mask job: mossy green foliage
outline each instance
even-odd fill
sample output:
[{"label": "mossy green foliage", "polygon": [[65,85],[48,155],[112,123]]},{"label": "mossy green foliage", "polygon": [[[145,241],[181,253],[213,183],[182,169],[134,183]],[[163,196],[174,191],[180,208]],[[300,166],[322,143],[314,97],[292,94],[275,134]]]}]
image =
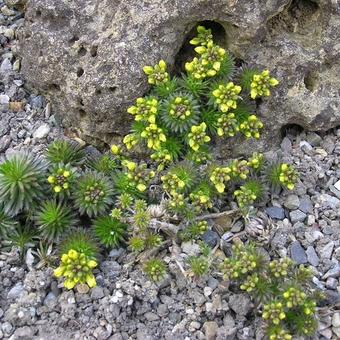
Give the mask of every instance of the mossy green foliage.
[{"label": "mossy green foliage", "polygon": [[297,266],[290,259],[286,258],[267,262],[253,244],[244,245],[243,243],[238,242],[233,245],[233,255],[225,259],[221,266],[221,270],[225,279],[238,282],[240,289],[250,294],[256,301],[266,325],[267,333],[269,339],[292,339],[292,335],[296,334],[304,336],[312,335],[315,332],[317,323],[316,316],[316,309],[317,295],[312,286],[310,280],[312,276],[311,270],[301,265]]}]

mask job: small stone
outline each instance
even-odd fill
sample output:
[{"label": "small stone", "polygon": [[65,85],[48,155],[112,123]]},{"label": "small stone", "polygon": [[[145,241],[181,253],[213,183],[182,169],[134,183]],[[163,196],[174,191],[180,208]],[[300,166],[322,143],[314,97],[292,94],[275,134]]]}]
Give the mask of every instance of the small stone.
[{"label": "small stone", "polygon": [[58,303],[57,297],[56,296],[53,292],[49,292],[45,298],[44,301],[44,305],[51,309],[55,308]]},{"label": "small stone", "polygon": [[283,220],[285,218],[285,214],[284,209],[279,207],[273,206],[271,207],[267,207],[265,210],[269,217],[273,218],[274,219]]},{"label": "small stone", "polygon": [[215,232],[211,230],[208,230],[203,234],[202,239],[209,247],[214,248],[218,242],[220,238],[219,239],[219,235]]},{"label": "small stone", "polygon": [[230,296],[229,301],[229,305],[232,310],[236,313],[240,315],[245,316],[248,314],[252,307],[252,304],[248,296],[244,294],[235,294]]},{"label": "small stone", "polygon": [[31,339],[34,335],[34,330],[31,328],[27,326],[23,326],[25,327],[20,327],[16,329],[11,338],[16,339]]},{"label": "small stone", "polygon": [[283,152],[289,154],[292,150],[292,144],[289,138],[288,137],[284,137],[281,143],[281,148]]},{"label": "small stone", "polygon": [[17,59],[13,64],[13,70],[17,72],[21,69],[20,68],[21,64],[19,59]]},{"label": "small stone", "polygon": [[335,266],[330,269],[324,274],[323,279],[326,279],[331,277],[335,278],[340,277],[340,264],[336,264]]},{"label": "small stone", "polygon": [[6,334],[10,334],[13,328],[12,324],[8,322],[3,322],[1,325],[1,327],[2,331]]},{"label": "small stone", "polygon": [[313,211],[313,204],[309,196],[305,196],[301,198],[300,199],[299,210],[300,210],[305,213],[312,213]]},{"label": "small stone", "polygon": [[189,329],[191,329],[191,331],[197,330],[201,328],[201,324],[200,323],[196,321],[192,321],[189,326]]},{"label": "small stone", "polygon": [[291,222],[294,224],[294,223],[298,222],[302,222],[306,219],[307,215],[303,212],[299,210],[293,210],[295,211],[291,211],[289,215],[290,215]]},{"label": "small stone", "polygon": [[335,188],[340,191],[340,180],[338,180],[334,185]]},{"label": "small stone", "polygon": [[197,256],[200,252],[200,246],[196,243],[191,242],[193,241],[188,241],[186,242],[182,242],[181,247],[183,252],[190,256]]},{"label": "small stone", "polygon": [[40,96],[31,96],[30,99],[30,104],[32,108],[37,110],[42,108],[44,103],[43,104],[44,100],[43,102],[43,97],[39,95]]},{"label": "small stone", "polygon": [[336,289],[338,286],[338,280],[332,277],[329,277],[326,282],[326,287],[329,289],[337,290]]},{"label": "small stone", "polygon": [[12,288],[11,288],[7,295],[7,298],[10,299],[16,300],[17,299],[24,293],[24,288],[22,283],[20,282],[19,282]]},{"label": "small stone", "polygon": [[212,293],[212,289],[209,287],[204,287],[204,295],[205,297],[209,297]]},{"label": "small stone", "polygon": [[91,297],[93,300],[97,300],[103,298],[104,296],[104,291],[102,287],[97,286],[93,288],[92,287],[91,293]]},{"label": "small stone", "polygon": [[208,286],[213,290],[214,290],[218,287],[219,281],[216,279],[210,276],[208,280]]},{"label": "small stone", "polygon": [[321,204],[321,205],[324,209],[329,208],[334,209],[338,206],[340,205],[340,200],[337,198],[328,194],[322,194],[319,196],[319,200]]},{"label": "small stone", "polygon": [[340,198],[340,190],[335,187],[336,186],[330,185],[329,188],[332,193],[336,195],[339,200]]},{"label": "small stone", "polygon": [[323,337],[327,339],[331,339],[332,337],[332,330],[329,328],[325,329],[320,331],[319,332]]},{"label": "small stone", "polygon": [[301,245],[299,241],[296,241],[292,243],[291,248],[291,258],[298,264],[303,264],[308,262],[307,257],[305,251]]},{"label": "small stone", "polygon": [[16,101],[14,102],[10,102],[9,105],[9,110],[16,112],[24,111],[23,110],[24,106],[24,102]]},{"label": "small stone", "polygon": [[319,146],[322,141],[322,139],[317,133],[313,132],[310,132],[308,133],[306,138],[309,143],[313,146]]},{"label": "small stone", "polygon": [[77,292],[81,294],[86,294],[88,293],[90,289],[88,285],[86,284],[78,284],[76,287]]},{"label": "small stone", "polygon": [[299,147],[300,145],[300,149],[305,153],[309,155],[310,155],[313,149],[312,145],[311,145],[306,141],[301,141]]},{"label": "small stone", "polygon": [[332,241],[328,243],[325,246],[320,249],[319,254],[322,260],[326,259],[330,259],[334,248],[334,242]]},{"label": "small stone", "polygon": [[306,251],[308,261],[312,266],[317,267],[319,264],[319,258],[314,248],[315,247],[309,246]]},{"label": "small stone", "polygon": [[340,313],[338,312],[336,313],[334,313],[332,317],[332,323],[333,327],[340,327]]},{"label": "small stone", "polygon": [[299,208],[300,202],[299,197],[297,195],[293,194],[289,195],[288,195],[284,201],[284,203],[283,203],[286,208],[290,210],[295,210]]},{"label": "small stone", "polygon": [[214,340],[216,337],[217,332],[218,328],[218,324],[214,321],[208,321],[204,323],[203,328],[205,333],[206,339],[207,340]]},{"label": "small stone", "polygon": [[8,111],[9,107],[9,103],[10,99],[8,95],[2,95],[4,94],[0,95],[0,112],[4,112]]},{"label": "small stone", "polygon": [[47,124],[42,124],[38,129],[34,131],[33,136],[34,138],[41,139],[46,138],[50,131],[50,126]]},{"label": "small stone", "polygon": [[332,329],[334,334],[335,334],[337,339],[340,339],[340,327],[333,327]]},{"label": "small stone", "polygon": [[6,73],[12,70],[12,66],[11,62],[9,58],[5,58],[1,64],[0,67],[0,73]]},{"label": "small stone", "polygon": [[313,215],[308,215],[307,220],[307,225],[309,226],[311,226],[315,223],[316,219],[315,221],[315,216]]},{"label": "small stone", "polygon": [[153,321],[159,320],[159,316],[157,314],[150,312],[148,312],[144,314],[144,316],[147,320],[148,321],[152,322]]},{"label": "small stone", "polygon": [[10,145],[11,141],[11,137],[8,135],[6,135],[0,138],[0,153],[5,152],[7,150]]}]

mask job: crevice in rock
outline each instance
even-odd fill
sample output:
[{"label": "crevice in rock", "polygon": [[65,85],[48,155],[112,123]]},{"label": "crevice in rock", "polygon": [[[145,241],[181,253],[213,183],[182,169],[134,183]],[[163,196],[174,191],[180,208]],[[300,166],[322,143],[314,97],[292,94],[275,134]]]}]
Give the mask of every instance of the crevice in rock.
[{"label": "crevice in rock", "polygon": [[42,14],[41,10],[38,9],[35,14],[36,14],[37,19],[38,18],[42,16]]},{"label": "crevice in rock", "polygon": [[90,54],[92,57],[96,57],[97,55],[98,46],[94,45],[95,46],[92,46],[90,50]]},{"label": "crevice in rock", "polygon": [[214,42],[222,47],[227,47],[227,36],[226,32],[224,28],[220,23],[213,21],[205,20],[207,21],[201,21],[196,23],[184,39],[182,46],[177,54],[175,58],[174,71],[175,74],[178,75],[182,73],[184,69],[185,63],[189,60],[193,59],[196,54],[194,50],[195,47],[188,42],[197,35],[197,26],[201,25],[212,30],[212,33],[214,37]]},{"label": "crevice in rock", "polygon": [[309,0],[292,0],[286,7],[283,11],[278,14],[270,19],[267,23],[267,28],[271,34],[276,34],[284,31],[292,33],[303,34],[310,33],[315,30],[316,24],[318,20],[319,16],[319,5],[315,1]]},{"label": "crevice in rock", "polygon": [[54,83],[49,85],[49,90],[54,91],[60,91],[61,89],[59,85]]},{"label": "crevice in rock", "polygon": [[78,77],[81,77],[84,73],[84,69],[80,67],[76,70],[78,71],[76,72]]},{"label": "crevice in rock", "polygon": [[81,46],[78,51],[78,56],[79,56],[81,57],[86,55],[87,53],[86,47],[85,49],[83,46]]},{"label": "crevice in rock", "polygon": [[72,45],[79,40],[79,37],[75,35],[70,39],[69,38],[68,42],[71,46]]},{"label": "crevice in rock", "polygon": [[318,85],[318,74],[316,70],[308,70],[306,74],[305,73],[304,81],[305,87],[310,91],[315,91]]},{"label": "crevice in rock", "polygon": [[86,114],[85,110],[81,109],[79,109],[79,112],[78,110],[80,118],[84,118],[86,115]]},{"label": "crevice in rock", "polygon": [[300,134],[304,129],[301,125],[292,123],[291,124],[287,124],[283,126],[282,125],[281,132],[281,137],[283,138],[287,136],[288,135],[292,136],[296,136]]}]

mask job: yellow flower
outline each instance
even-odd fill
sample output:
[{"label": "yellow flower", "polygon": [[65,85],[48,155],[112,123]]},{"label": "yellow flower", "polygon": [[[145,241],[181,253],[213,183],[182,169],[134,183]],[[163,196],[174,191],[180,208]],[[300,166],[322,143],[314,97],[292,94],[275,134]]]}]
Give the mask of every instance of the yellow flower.
[{"label": "yellow flower", "polygon": [[56,268],[54,271],[54,276],[58,278],[59,277],[61,277],[64,273],[65,269],[64,268],[60,266],[61,267]]},{"label": "yellow flower", "polygon": [[54,192],[58,193],[61,192],[62,189],[61,186],[57,185],[59,186],[55,186],[54,188]]},{"label": "yellow flower", "polygon": [[55,177],[53,176],[49,176],[48,178],[48,182],[51,184],[53,184],[55,181]]},{"label": "yellow flower", "polygon": [[65,170],[63,173],[63,176],[66,178],[70,176],[70,171]]},{"label": "yellow flower", "polygon": [[94,274],[89,274],[91,275],[87,275],[86,278],[86,282],[90,288],[92,288],[96,286],[96,281],[94,276],[92,275]]},{"label": "yellow flower", "polygon": [[73,288],[75,288],[73,287],[77,284],[76,283],[74,280],[68,279],[64,281],[64,284],[65,288],[69,289],[69,290]]},{"label": "yellow flower", "polygon": [[117,145],[112,145],[111,147],[111,151],[114,155],[118,155],[120,151],[120,147]]}]

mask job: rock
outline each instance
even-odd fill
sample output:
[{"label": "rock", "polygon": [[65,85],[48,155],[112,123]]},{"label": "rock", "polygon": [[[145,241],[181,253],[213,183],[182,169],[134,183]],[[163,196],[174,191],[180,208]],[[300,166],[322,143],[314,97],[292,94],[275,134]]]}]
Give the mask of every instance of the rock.
[{"label": "rock", "polygon": [[15,300],[17,299],[24,294],[25,291],[24,288],[23,284],[20,282],[19,282],[12,288],[11,288],[7,295],[7,298],[10,299]]},{"label": "rock", "polygon": [[335,278],[340,277],[340,264],[336,264],[335,266],[330,269],[324,274],[323,279],[326,279],[331,277]]},{"label": "rock", "polygon": [[319,254],[321,259],[323,260],[328,259],[330,259],[334,248],[334,242],[332,241],[328,243],[323,247],[319,250]]},{"label": "rock", "polygon": [[292,195],[288,195],[284,201],[284,203],[283,203],[286,208],[290,210],[295,210],[299,208],[300,202],[299,197],[297,195],[291,194]]},{"label": "rock", "polygon": [[219,235],[215,232],[211,230],[208,230],[203,234],[202,239],[209,247],[214,248],[219,241]]},{"label": "rock", "polygon": [[305,196],[301,198],[300,199],[300,203],[298,209],[307,214],[308,213],[313,213],[313,204],[309,196]]},{"label": "rock", "polygon": [[232,310],[236,313],[243,316],[246,316],[252,308],[253,307],[251,302],[248,296],[244,294],[234,294],[230,296],[229,301],[229,305]]},{"label": "rock", "polygon": [[334,279],[336,278],[329,277],[326,282],[326,288],[336,290],[338,286],[338,280]]},{"label": "rock", "polygon": [[283,220],[285,217],[284,209],[279,207],[273,206],[271,207],[267,207],[265,210],[269,217],[270,217],[274,219]]},{"label": "rock", "polygon": [[322,207],[326,209],[327,208],[335,209],[336,208],[339,206],[340,206],[340,199],[337,198],[328,194],[321,194],[318,199],[321,204]]},{"label": "rock", "polygon": [[81,294],[86,294],[88,293],[90,289],[88,285],[86,284],[78,284],[76,287],[77,292]]},{"label": "rock", "polygon": [[147,320],[148,321],[152,322],[153,321],[159,320],[159,316],[157,314],[150,312],[148,312],[144,314],[144,316]]},{"label": "rock", "polygon": [[[189,34],[200,21],[215,20],[211,25],[219,44],[228,48],[232,54],[250,64],[256,64],[260,69],[267,68],[281,81],[271,97],[260,105],[259,111],[267,131],[261,140],[245,142],[238,145],[232,141],[234,147],[244,151],[244,145],[264,147],[280,142],[281,132],[288,124],[297,124],[307,129],[325,131],[338,125],[340,121],[339,100],[337,90],[340,86],[337,41],[335,37],[338,31],[339,21],[336,15],[337,8],[335,3],[306,1],[272,0],[265,6],[259,1],[249,5],[249,1],[212,0],[190,1],[155,0],[151,3],[147,0],[103,3],[99,0],[70,1],[32,0],[27,3],[24,26],[19,29],[20,46],[19,51],[22,61],[22,73],[35,88],[45,91],[52,100],[55,111],[63,114],[64,126],[74,126],[83,132],[84,138],[109,142],[113,135],[122,135],[128,131],[130,120],[125,110],[138,97],[146,93],[149,87],[142,69],[143,65],[153,65],[162,58],[166,60],[171,71],[184,61]],[[94,26],[93,18],[104,24]],[[319,67],[326,62],[328,67]]]},{"label": "rock", "polygon": [[332,317],[332,326],[335,327],[340,327],[340,313],[338,312],[336,313],[334,313]]},{"label": "rock", "polygon": [[102,287],[97,286],[93,288],[92,288],[91,292],[91,296],[92,300],[98,300],[104,297],[104,291]]},{"label": "rock", "polygon": [[284,137],[281,143],[281,148],[283,152],[289,154],[292,150],[292,144],[289,138],[288,137]]},{"label": "rock", "polygon": [[8,95],[5,95],[1,94],[0,97],[0,112],[4,112],[8,111],[9,107],[9,103],[10,99]]},{"label": "rock", "polygon": [[34,131],[33,136],[33,138],[41,139],[46,138],[50,131],[50,126],[47,124],[42,124],[38,129]]},{"label": "rock", "polygon": [[33,110],[34,109],[40,109],[42,108],[44,104],[43,97],[39,95],[40,96],[36,96],[32,95],[30,98],[30,102],[29,102]]},{"label": "rock", "polygon": [[294,224],[294,223],[299,222],[303,222],[307,216],[305,213],[299,210],[293,210],[295,211],[291,211],[289,215],[290,215],[291,222]]},{"label": "rock", "polygon": [[192,241],[188,241],[186,242],[182,242],[181,247],[183,252],[190,256],[197,256],[200,252],[200,248],[198,244],[196,243],[190,242]]},{"label": "rock", "polygon": [[340,190],[335,187],[336,186],[331,185],[330,186],[329,188],[332,193],[336,195],[339,200],[340,198]]},{"label": "rock", "polygon": [[316,146],[320,146],[320,144],[322,141],[322,139],[317,133],[313,132],[308,132],[306,140],[313,146],[316,147]]},{"label": "rock", "polygon": [[10,145],[11,141],[11,137],[7,135],[6,135],[0,138],[0,153],[5,152],[8,148]]},{"label": "rock", "polygon": [[25,5],[26,4],[28,0],[5,0],[6,5],[9,7],[21,7]]},{"label": "rock", "polygon": [[312,246],[309,246],[306,251],[308,261],[312,266],[317,267],[319,264],[319,258],[315,250]]},{"label": "rock", "polygon": [[7,73],[12,70],[12,65],[10,59],[6,58],[5,58],[1,64],[0,67],[0,73],[4,73],[3,74]]},{"label": "rock", "polygon": [[53,292],[49,292],[45,298],[44,301],[44,305],[45,305],[50,309],[54,309],[58,303],[57,297],[56,296]]},{"label": "rock", "polygon": [[338,180],[334,185],[335,188],[340,191],[340,180]]},{"label": "rock", "polygon": [[307,257],[305,251],[301,245],[299,241],[296,241],[292,243],[291,248],[291,256],[292,260],[296,262],[298,264],[303,264],[308,262]]},{"label": "rock", "polygon": [[22,339],[23,340],[31,339],[34,335],[35,332],[34,331],[31,327],[25,326],[24,327],[20,327],[16,329],[11,338],[11,339],[16,340]]},{"label": "rock", "polygon": [[301,150],[305,152],[307,154],[311,154],[311,153],[313,149],[313,148],[309,143],[305,141],[301,141],[299,147],[300,145]]},{"label": "rock", "polygon": [[218,324],[214,321],[207,321],[203,324],[203,328],[205,333],[206,340],[213,340],[217,337],[216,336],[218,328]]}]

